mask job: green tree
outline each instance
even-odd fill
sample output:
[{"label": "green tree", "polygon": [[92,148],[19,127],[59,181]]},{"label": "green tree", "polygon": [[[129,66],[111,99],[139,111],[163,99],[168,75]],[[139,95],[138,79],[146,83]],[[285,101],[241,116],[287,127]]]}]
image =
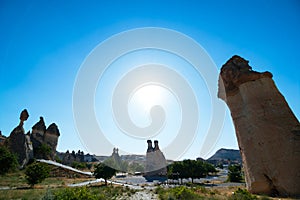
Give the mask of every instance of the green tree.
[{"label": "green tree", "polygon": [[94,173],[93,172],[94,176],[98,179],[99,178],[103,178],[105,181],[105,185],[107,185],[107,179],[109,179],[115,175],[116,173],[116,169],[110,167],[103,163],[98,163],[100,164],[96,165]]},{"label": "green tree", "polygon": [[184,178],[183,171],[184,170],[183,167],[183,163],[180,161],[175,161],[177,162],[173,162],[170,166],[169,164],[168,171],[169,178],[170,178],[178,180],[179,178],[181,181],[181,185],[182,183],[182,179]]},{"label": "green tree", "polygon": [[182,179],[189,178],[191,178],[193,184],[194,179],[199,178],[206,177],[209,173],[213,173],[217,172],[217,171],[214,166],[206,162],[198,160],[192,160],[186,159],[188,160],[179,161],[175,162],[168,166],[168,177],[171,179],[181,179],[181,183],[182,183]]},{"label": "green tree", "polygon": [[242,178],[241,165],[230,165],[228,168],[228,181],[233,182],[241,182],[242,180]]},{"label": "green tree", "polygon": [[198,163],[197,161],[188,159],[189,160],[184,160],[183,163],[183,170],[185,173],[184,172],[184,177],[182,178],[191,178],[192,180],[192,184],[194,180],[194,179],[200,177],[202,169],[200,168],[199,167]]},{"label": "green tree", "polygon": [[207,169],[207,163],[200,160],[197,160],[196,162],[195,160],[194,167],[196,171],[195,177],[193,178],[202,178],[206,176],[208,174]]},{"label": "green tree", "polygon": [[49,176],[50,171],[49,166],[43,163],[34,162],[26,167],[25,176],[26,174],[26,179],[27,183],[33,187],[35,184],[40,183],[46,178]]},{"label": "green tree", "polygon": [[210,174],[208,173],[217,173],[218,172],[214,166],[214,165],[211,164],[207,162],[201,161],[199,162],[203,162],[202,163],[204,170],[204,175],[206,176]]},{"label": "green tree", "polygon": [[220,163],[215,167],[221,168],[219,169],[223,169],[224,168],[222,163]]},{"label": "green tree", "polygon": [[2,175],[14,170],[17,169],[18,165],[17,159],[16,155],[10,152],[6,147],[2,146],[0,146],[0,175]]}]

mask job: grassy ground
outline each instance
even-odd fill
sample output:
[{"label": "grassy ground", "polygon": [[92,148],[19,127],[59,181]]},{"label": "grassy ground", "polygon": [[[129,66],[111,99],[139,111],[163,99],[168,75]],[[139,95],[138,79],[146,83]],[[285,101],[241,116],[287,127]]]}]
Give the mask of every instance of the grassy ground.
[{"label": "grassy ground", "polygon": [[[23,171],[18,171],[18,172],[7,174],[3,176],[0,176],[0,189],[1,187],[20,188],[25,188],[29,187],[27,183],[26,182],[25,175]],[[53,187],[63,187],[69,185],[67,184],[71,184],[78,183],[90,180],[95,180],[92,178],[76,178],[50,177],[51,178],[46,178],[43,182],[37,185],[36,184],[36,188]]]},{"label": "grassy ground", "polygon": [[16,199],[25,200],[29,199],[34,200],[38,200],[42,199],[45,195],[47,191],[47,189],[19,189],[15,190],[2,190],[0,193],[0,199],[3,200]]},{"label": "grassy ground", "polygon": [[60,188],[65,188],[68,184],[72,184],[90,180],[94,180],[93,179],[83,178],[78,178],[74,179],[68,178],[47,178],[41,183],[34,186],[34,188],[30,188],[30,187],[26,182],[24,171],[19,171],[17,172],[8,174],[1,176],[0,177],[0,188],[5,188],[9,187],[11,189],[4,189],[0,191],[0,198],[1,200],[14,199],[41,199],[46,193],[49,189],[53,190],[54,192]]},{"label": "grassy ground", "polygon": [[0,200],[18,199],[23,200],[38,200],[42,199],[46,197],[47,200],[56,195],[60,197],[59,199],[67,199],[74,195],[75,199],[98,199],[102,200],[109,199],[116,199],[119,197],[123,196],[129,197],[133,195],[136,191],[128,188],[109,186],[95,186],[91,187],[69,188],[66,187],[64,188],[33,188],[35,189],[29,188],[25,189],[7,190],[2,190],[0,193]]},{"label": "grassy ground", "polygon": [[[0,188],[7,188],[0,190],[0,200],[16,199],[25,200],[30,200],[41,199],[46,196],[52,196],[56,194],[65,195],[74,195],[92,197],[91,199],[128,199],[135,194],[136,191],[125,187],[115,186],[105,187],[102,182],[92,186],[93,187],[69,188],[67,185],[95,179],[87,178],[48,178],[41,183],[36,185],[32,188],[26,183],[25,176],[23,171],[18,171],[18,172],[0,176]],[[220,200],[224,200],[228,199],[232,200],[239,199],[250,199],[248,198],[242,198],[238,197],[234,199],[232,194],[239,188],[244,189],[243,187],[219,187],[207,188],[198,185],[194,185],[191,187],[184,187],[184,186],[173,188],[164,188],[160,187],[151,190],[152,193],[156,193],[162,200],[167,199],[199,199]],[[266,200],[274,199],[278,200],[280,198],[272,198],[260,196],[256,196],[257,199]],[[65,199],[64,197],[60,199]]]},{"label": "grassy ground", "polygon": [[180,187],[165,189],[159,187],[155,189],[155,193],[159,194],[158,195],[161,200],[174,199],[180,199],[199,200],[197,199],[206,200],[225,200],[229,199],[233,192],[237,190],[237,188],[236,187],[226,188],[209,188],[209,189],[202,186],[197,186],[190,188],[189,188],[182,186],[178,186]]},{"label": "grassy ground", "polygon": [[97,183],[92,187],[70,188],[66,185],[83,182],[90,180],[95,180],[92,178],[61,178],[63,177],[55,178],[47,178],[41,183],[36,185],[32,189],[26,182],[25,175],[23,171],[18,171],[18,172],[5,175],[0,177],[0,188],[2,188],[0,191],[0,200],[18,199],[23,200],[39,200],[46,196],[52,196],[59,193],[60,195],[67,194],[73,194],[77,192],[81,193],[75,195],[86,195],[91,196],[96,199],[112,199],[118,196],[124,195],[128,197],[135,193],[135,190],[131,190],[125,187],[119,187],[111,186],[107,187],[103,185],[105,183]]}]

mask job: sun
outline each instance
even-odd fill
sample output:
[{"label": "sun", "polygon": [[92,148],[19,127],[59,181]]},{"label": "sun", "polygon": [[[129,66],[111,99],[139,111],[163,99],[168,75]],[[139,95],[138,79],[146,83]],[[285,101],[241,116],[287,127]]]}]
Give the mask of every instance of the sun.
[{"label": "sun", "polygon": [[138,88],[134,93],[132,97],[132,99],[136,105],[146,111],[149,111],[153,106],[157,105],[161,105],[163,106],[166,102],[167,97],[166,96],[166,91],[167,89],[162,86],[153,84],[148,84]]},{"label": "sun", "polygon": [[157,105],[161,106],[165,111],[168,107],[169,101],[171,95],[169,90],[162,86],[157,84],[148,83],[140,87],[133,91],[130,98],[129,97],[128,108],[128,112],[131,119],[137,126],[144,127],[150,125],[152,120],[150,115],[149,114],[152,108]]}]

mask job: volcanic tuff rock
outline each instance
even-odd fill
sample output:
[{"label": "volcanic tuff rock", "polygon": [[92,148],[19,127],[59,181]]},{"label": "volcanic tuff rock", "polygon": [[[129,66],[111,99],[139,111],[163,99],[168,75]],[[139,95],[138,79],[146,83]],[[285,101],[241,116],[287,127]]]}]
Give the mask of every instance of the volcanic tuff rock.
[{"label": "volcanic tuff rock", "polygon": [[18,158],[18,161],[21,167],[23,167],[28,163],[29,159],[33,158],[37,158],[48,159],[54,160],[59,135],[60,135],[59,131],[57,127],[54,123],[50,125],[47,130],[43,119],[41,116],[39,122],[35,124],[32,128],[32,133],[28,132],[26,135],[23,126],[24,121],[26,121],[29,115],[26,109],[21,112],[19,125],[13,130],[8,138],[4,140],[4,145],[6,145],[10,151],[16,154]]},{"label": "volcanic tuff rock", "polygon": [[145,173],[146,171],[145,177],[147,178],[148,176],[151,180],[151,177],[155,177],[162,176],[160,177],[166,176],[167,172],[167,167],[166,169],[167,163],[165,157],[159,148],[158,142],[156,139],[154,142],[155,145],[153,149],[152,145],[152,141],[148,139],[147,144],[148,142],[148,147],[146,155],[146,166]]},{"label": "volcanic tuff rock", "polygon": [[43,117],[40,117],[40,119],[32,128],[31,140],[33,145],[34,151],[34,157],[36,158],[43,159],[47,159],[54,160],[56,154],[56,150],[58,139],[60,135],[59,130],[56,124],[54,123],[53,123],[46,129],[45,123]]},{"label": "volcanic tuff rock", "polygon": [[25,109],[21,112],[20,117],[20,121],[19,125],[15,128],[13,130],[10,135],[6,140],[4,143],[12,153],[16,154],[20,165],[22,167],[27,164],[28,160],[33,157],[32,156],[33,151],[32,146],[30,142],[29,136],[27,133],[25,136],[25,131],[23,127],[24,121],[28,120],[29,115],[26,109]]},{"label": "volcanic tuff rock", "polygon": [[250,192],[285,196],[300,196],[300,126],[299,122],[289,107],[284,98],[275,85],[270,72],[261,73],[253,71],[246,60],[238,56],[234,56],[222,66],[219,81],[219,91],[218,96],[225,101],[231,111],[231,115],[235,126],[236,134],[244,165],[246,182],[248,188]]}]

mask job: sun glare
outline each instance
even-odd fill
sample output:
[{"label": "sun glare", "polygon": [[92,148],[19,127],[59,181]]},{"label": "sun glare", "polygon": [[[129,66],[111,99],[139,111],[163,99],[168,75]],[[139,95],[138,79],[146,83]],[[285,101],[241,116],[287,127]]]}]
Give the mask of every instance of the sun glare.
[{"label": "sun glare", "polygon": [[162,105],[166,103],[166,92],[167,92],[165,88],[159,85],[150,84],[148,85],[143,86],[136,91],[133,96],[133,99],[137,106],[144,109],[145,111],[149,111],[150,108],[156,105]]}]

